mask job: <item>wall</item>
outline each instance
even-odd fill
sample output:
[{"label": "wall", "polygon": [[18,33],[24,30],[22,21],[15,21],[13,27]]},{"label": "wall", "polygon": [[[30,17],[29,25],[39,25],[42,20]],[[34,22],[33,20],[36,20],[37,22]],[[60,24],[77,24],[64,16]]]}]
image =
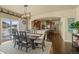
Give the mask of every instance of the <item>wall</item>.
[{"label": "wall", "polygon": [[[70,9],[58,11],[52,12],[47,13],[35,16],[34,15],[30,21],[33,21],[35,19],[43,17],[60,17],[61,19],[60,24],[61,22],[61,32],[60,30],[61,34],[61,35],[64,41],[71,42],[72,40],[71,33],[70,33],[66,30],[68,29],[67,26],[67,18],[75,18],[76,14],[76,12],[75,7],[74,9]],[[31,29],[31,25],[29,25],[29,29]],[[32,22],[30,22],[30,23],[31,23]]]},{"label": "wall", "polygon": [[19,25],[19,30],[22,31],[26,31],[26,24],[23,24],[22,20],[20,18]]},{"label": "wall", "polygon": [[76,11],[76,21],[79,21],[79,6],[77,6]]}]

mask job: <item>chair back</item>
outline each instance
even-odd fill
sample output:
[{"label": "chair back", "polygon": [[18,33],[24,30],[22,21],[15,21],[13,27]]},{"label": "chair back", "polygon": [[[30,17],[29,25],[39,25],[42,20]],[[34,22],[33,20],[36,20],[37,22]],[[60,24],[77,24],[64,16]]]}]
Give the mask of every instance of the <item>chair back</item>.
[{"label": "chair back", "polygon": [[41,43],[45,43],[46,39],[46,32],[45,32],[37,39],[40,39]]},{"label": "chair back", "polygon": [[27,42],[27,35],[26,31],[22,31],[22,40],[23,40]]},{"label": "chair back", "polygon": [[22,31],[19,31],[19,35],[21,39],[22,37]]},{"label": "chair back", "polygon": [[19,35],[18,31],[15,31],[13,35],[14,40],[15,39],[19,39]]},{"label": "chair back", "polygon": [[43,35],[43,41],[41,42],[45,42],[46,40],[46,31]]}]

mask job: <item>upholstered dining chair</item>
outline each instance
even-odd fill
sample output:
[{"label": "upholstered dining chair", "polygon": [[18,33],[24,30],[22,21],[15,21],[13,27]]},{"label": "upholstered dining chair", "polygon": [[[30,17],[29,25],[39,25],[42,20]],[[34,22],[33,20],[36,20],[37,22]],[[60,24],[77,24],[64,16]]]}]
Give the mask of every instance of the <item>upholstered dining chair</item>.
[{"label": "upholstered dining chair", "polygon": [[44,33],[39,37],[38,36],[37,40],[34,41],[35,44],[43,46],[42,47],[42,51],[44,51],[45,44],[46,38],[46,32]]},{"label": "upholstered dining chair", "polygon": [[21,40],[21,51],[23,47],[26,47],[26,53],[27,51],[27,50],[30,46],[31,48],[31,42],[29,38],[27,36],[27,32],[26,31],[22,31],[21,37],[22,35]]},{"label": "upholstered dining chair", "polygon": [[18,46],[18,50],[20,46],[20,37],[19,39],[20,36],[18,31],[15,31],[13,35],[14,45],[14,49],[17,44]]}]

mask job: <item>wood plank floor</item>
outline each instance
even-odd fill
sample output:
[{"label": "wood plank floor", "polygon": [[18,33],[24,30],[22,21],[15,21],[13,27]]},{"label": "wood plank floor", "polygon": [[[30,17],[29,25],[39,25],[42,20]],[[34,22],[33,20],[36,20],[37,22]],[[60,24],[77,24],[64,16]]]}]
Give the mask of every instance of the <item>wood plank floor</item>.
[{"label": "wood plank floor", "polygon": [[61,54],[61,53],[65,53],[65,44],[62,38],[61,39],[61,35],[58,33],[53,33],[51,37],[52,38],[51,42],[52,40],[52,45],[50,51],[50,53]]},{"label": "wood plank floor", "polygon": [[72,54],[79,53],[79,51],[78,53],[74,47],[72,47],[72,43],[68,42],[64,42],[64,41],[59,33],[57,33],[53,32],[51,38],[50,42],[51,41],[52,41],[52,45],[50,51],[50,53],[59,54]]}]

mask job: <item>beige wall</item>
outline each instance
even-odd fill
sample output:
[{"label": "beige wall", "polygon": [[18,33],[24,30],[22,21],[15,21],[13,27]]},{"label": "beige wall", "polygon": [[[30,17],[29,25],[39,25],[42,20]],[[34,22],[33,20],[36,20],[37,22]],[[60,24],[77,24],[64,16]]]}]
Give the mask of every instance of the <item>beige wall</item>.
[{"label": "beige wall", "polygon": [[[51,12],[39,15],[35,16],[34,15],[30,21],[34,21],[32,20],[42,17],[60,17],[61,19],[60,24],[61,22],[61,35],[64,41],[71,42],[72,40],[71,33],[69,33],[67,29],[68,29],[67,26],[67,18],[75,18],[76,14],[76,12],[75,8],[73,9],[61,10],[62,11]],[[31,29],[31,25],[29,25],[29,29]]]},{"label": "beige wall", "polygon": [[79,6],[77,6],[76,11],[76,20],[78,20],[79,22]]}]

